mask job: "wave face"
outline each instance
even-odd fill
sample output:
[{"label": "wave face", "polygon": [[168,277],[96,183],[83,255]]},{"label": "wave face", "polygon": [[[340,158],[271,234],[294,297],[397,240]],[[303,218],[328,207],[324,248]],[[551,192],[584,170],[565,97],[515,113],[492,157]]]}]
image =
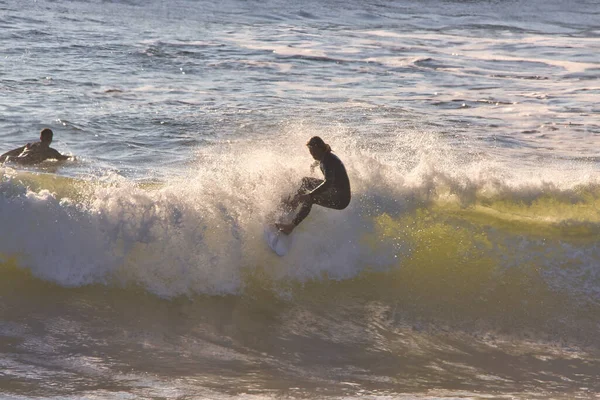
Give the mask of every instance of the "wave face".
[{"label": "wave face", "polygon": [[[94,182],[45,175],[4,173],[0,190],[0,213],[5,226],[0,238],[0,253],[38,278],[67,287],[101,284],[113,287],[140,287],[160,297],[241,294],[256,274],[264,274],[280,288],[303,283],[368,279],[398,282],[398,297],[431,301],[467,309],[497,307],[502,311],[521,312],[513,307],[520,303],[556,302],[557,295],[595,308],[600,298],[600,283],[597,267],[600,255],[596,240],[600,226],[600,186],[581,170],[553,173],[551,181],[527,171],[517,175],[492,162],[453,156],[430,134],[392,144],[404,156],[377,158],[355,143],[339,143],[351,177],[354,194],[352,204],[342,212],[315,207],[307,220],[294,232],[292,251],[282,259],[269,252],[262,237],[262,229],[283,196],[293,191],[304,170],[308,173],[305,154],[288,157],[293,151],[270,152],[255,144],[242,142],[199,151],[197,164],[182,177],[175,177],[164,184],[136,185],[111,175]],[[274,141],[267,146],[301,147],[300,136],[287,144]],[[368,285],[376,294],[383,288]],[[444,161],[433,163],[444,153]]]}]

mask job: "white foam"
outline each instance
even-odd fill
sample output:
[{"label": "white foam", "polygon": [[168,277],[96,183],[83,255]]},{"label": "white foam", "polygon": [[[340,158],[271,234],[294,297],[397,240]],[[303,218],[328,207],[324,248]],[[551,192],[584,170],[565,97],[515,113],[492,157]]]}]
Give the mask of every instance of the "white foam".
[{"label": "white foam", "polygon": [[349,279],[364,271],[399,266],[399,258],[410,250],[393,238],[373,240],[375,227],[373,217],[385,213],[397,216],[439,195],[443,188],[469,206],[480,193],[504,195],[514,201],[531,199],[553,190],[561,192],[580,184],[597,184],[597,175],[592,171],[582,174],[585,167],[571,170],[541,168],[534,173],[509,169],[493,158],[458,153],[436,135],[423,132],[413,132],[376,148],[372,142],[366,148],[358,141],[349,141],[342,130],[323,132],[346,165],[353,185],[353,201],[344,211],[329,210],[315,206],[309,217],[294,232],[294,243],[289,254],[281,259],[272,253],[262,238],[264,223],[285,194],[292,192],[302,176],[309,174],[310,157],[303,144],[313,131],[307,126],[295,126],[279,138],[234,142],[199,149],[195,166],[158,189],[142,189],[122,179],[111,178],[92,188],[84,201],[69,200],[44,190],[34,192],[5,176],[0,186],[0,216],[6,228],[0,231],[0,255],[18,257],[19,264],[41,278],[67,286],[77,286],[96,283],[115,285],[139,285],[161,296],[237,293],[244,288],[244,274],[262,267],[276,279],[303,281],[315,279]]}]

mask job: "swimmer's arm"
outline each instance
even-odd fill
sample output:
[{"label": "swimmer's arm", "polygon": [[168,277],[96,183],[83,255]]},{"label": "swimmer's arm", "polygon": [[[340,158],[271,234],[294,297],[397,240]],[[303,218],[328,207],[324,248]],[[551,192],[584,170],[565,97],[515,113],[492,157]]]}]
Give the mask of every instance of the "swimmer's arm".
[{"label": "swimmer's arm", "polygon": [[0,158],[0,162],[5,162],[8,157],[16,157],[20,155],[27,146],[22,146],[20,147],[15,149],[7,152],[1,155]]},{"label": "swimmer's arm", "polygon": [[53,158],[60,161],[62,160],[66,160],[70,158],[70,156],[64,155],[63,155],[56,150],[55,149],[51,149],[52,151],[52,155],[48,158]]}]

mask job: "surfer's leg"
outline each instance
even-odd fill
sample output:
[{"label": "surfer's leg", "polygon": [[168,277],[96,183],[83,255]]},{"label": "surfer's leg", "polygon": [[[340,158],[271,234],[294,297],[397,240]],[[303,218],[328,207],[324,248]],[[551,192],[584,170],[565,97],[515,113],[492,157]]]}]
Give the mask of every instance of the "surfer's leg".
[{"label": "surfer's leg", "polygon": [[300,210],[293,220],[291,224],[276,224],[277,228],[284,233],[288,234],[292,232],[294,228],[300,224],[309,214],[312,208],[313,204],[328,208],[340,210],[346,208],[349,202],[349,198],[344,198],[340,196],[334,191],[332,190],[313,196],[309,199],[304,201],[296,200],[300,205]]},{"label": "surfer's leg", "polygon": [[301,181],[300,189],[298,190],[299,194],[304,194],[309,192],[313,190],[324,182],[324,180],[312,177],[304,177]]},{"label": "surfer's leg", "polygon": [[309,200],[301,202],[300,210],[294,219],[293,218],[292,224],[295,226],[299,225],[309,214],[312,208],[312,205],[315,204],[328,208],[339,209],[339,200],[334,192],[329,191],[324,193],[314,196]]},{"label": "surfer's leg", "polygon": [[335,190],[331,190],[321,194],[317,196],[313,196],[312,203],[324,207],[339,210],[345,209],[350,202],[350,197],[342,196],[335,192]]},{"label": "surfer's leg", "polygon": [[292,232],[294,228],[300,224],[309,214],[311,210],[312,206],[312,200],[305,201],[301,201],[295,198],[296,204],[295,210],[299,202],[301,208],[290,224],[278,223],[274,225],[283,233],[288,234]]},{"label": "surfer's leg", "polygon": [[303,201],[305,202],[301,202],[301,206],[299,211],[295,218],[292,220],[292,224],[294,227],[299,225],[309,214],[312,208],[312,201]]},{"label": "surfer's leg", "polygon": [[293,196],[289,196],[282,200],[282,204],[283,208],[289,212],[297,208],[299,204],[298,196],[308,193],[313,190],[324,182],[323,180],[311,177],[302,178],[300,186],[298,190]]},{"label": "surfer's leg", "polygon": [[308,216],[311,210],[313,202],[312,200],[304,201],[299,200],[300,195],[309,193],[323,183],[324,181],[320,179],[309,177],[303,177],[300,187],[294,196],[282,202],[285,211],[290,212],[301,206],[297,215],[293,219],[291,224],[287,224],[277,223],[276,226],[281,232],[288,234]]}]

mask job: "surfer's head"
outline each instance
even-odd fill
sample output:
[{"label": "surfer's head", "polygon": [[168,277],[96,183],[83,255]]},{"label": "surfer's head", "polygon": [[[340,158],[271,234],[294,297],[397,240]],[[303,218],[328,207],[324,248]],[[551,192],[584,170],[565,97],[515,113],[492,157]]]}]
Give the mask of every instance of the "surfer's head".
[{"label": "surfer's head", "polygon": [[319,136],[313,136],[307,143],[310,153],[315,160],[321,160],[325,154],[332,151],[330,146],[323,141]]},{"label": "surfer's head", "polygon": [[48,128],[45,128],[41,130],[40,135],[40,141],[45,144],[49,144],[48,145],[52,142],[53,138],[53,132],[52,130]]}]

